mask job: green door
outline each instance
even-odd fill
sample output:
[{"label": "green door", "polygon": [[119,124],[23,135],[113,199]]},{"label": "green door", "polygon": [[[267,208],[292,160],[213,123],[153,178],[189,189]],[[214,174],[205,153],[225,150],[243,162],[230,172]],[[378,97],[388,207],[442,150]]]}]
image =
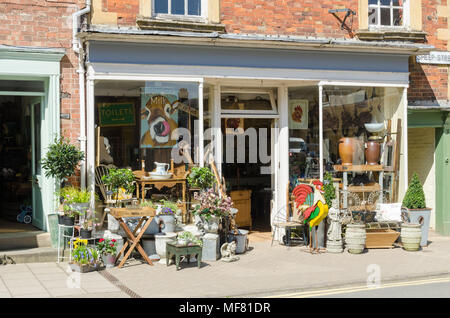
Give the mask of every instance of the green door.
[{"label": "green door", "polygon": [[32,138],[31,142],[32,160],[32,193],[33,207],[32,224],[41,229],[45,228],[44,221],[44,217],[42,199],[42,192],[43,182],[41,166],[40,162],[41,158],[42,144],[41,140],[42,130],[42,115],[43,97],[35,98],[31,103],[31,134]]}]

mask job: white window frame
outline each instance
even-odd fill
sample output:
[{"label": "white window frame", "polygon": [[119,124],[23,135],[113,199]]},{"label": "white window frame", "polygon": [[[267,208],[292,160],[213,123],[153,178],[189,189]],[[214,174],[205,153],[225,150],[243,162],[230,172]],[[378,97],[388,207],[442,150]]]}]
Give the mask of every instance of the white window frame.
[{"label": "white window frame", "polygon": [[208,0],[200,0],[201,10],[201,15],[187,15],[188,9],[188,0],[184,0],[185,6],[185,15],[175,14],[171,14],[171,0],[166,0],[168,3],[168,14],[162,13],[155,13],[155,0],[151,0],[152,17],[157,19],[172,20],[186,21],[193,22],[206,22],[207,20],[208,4]]},{"label": "white window frame", "polygon": [[[382,5],[381,0],[377,0],[377,4],[368,4],[368,14],[371,9],[375,9],[377,14],[377,24],[370,24],[370,19],[368,16],[368,25],[369,29],[405,29],[409,27],[410,23],[410,15],[409,0],[404,0],[403,5],[399,6],[393,6],[393,0],[390,0],[390,5]],[[402,9],[403,18],[402,21],[402,25],[394,26],[393,23],[393,9]],[[390,25],[381,25],[381,8],[386,8],[390,9]]]},{"label": "white window frame", "polygon": [[221,109],[221,118],[244,118],[247,116],[253,117],[256,116],[259,118],[274,118],[278,116],[278,112],[274,95],[273,91],[269,89],[261,89],[241,88],[243,89],[235,88],[223,88],[220,93],[234,93],[238,94],[240,93],[257,94],[268,95],[270,100],[272,110],[243,110]]}]

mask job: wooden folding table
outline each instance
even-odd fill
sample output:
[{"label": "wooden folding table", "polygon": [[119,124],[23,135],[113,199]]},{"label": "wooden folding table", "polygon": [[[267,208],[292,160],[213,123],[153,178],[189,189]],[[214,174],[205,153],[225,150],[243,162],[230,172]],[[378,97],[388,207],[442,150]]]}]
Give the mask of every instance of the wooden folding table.
[{"label": "wooden folding table", "polygon": [[[141,238],[150,224],[156,214],[155,209],[149,207],[141,208],[131,208],[128,207],[124,208],[111,208],[110,215],[116,218],[128,237],[122,248],[118,254],[116,258],[116,262],[125,251],[128,246],[131,245],[118,266],[118,269],[122,267],[131,254],[132,251],[136,248],[149,265],[153,265],[152,261],[150,260],[142,247],[139,242]],[[123,218],[127,217],[141,217],[137,225],[133,231],[130,230],[127,225],[123,219]],[[138,235],[136,237],[136,231],[143,225]]]}]

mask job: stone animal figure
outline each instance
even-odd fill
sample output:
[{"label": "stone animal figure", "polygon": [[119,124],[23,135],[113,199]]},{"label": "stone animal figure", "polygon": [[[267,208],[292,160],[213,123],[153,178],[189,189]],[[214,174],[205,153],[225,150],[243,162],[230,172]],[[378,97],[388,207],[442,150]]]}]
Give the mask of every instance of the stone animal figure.
[{"label": "stone animal figure", "polygon": [[179,100],[171,104],[165,96],[157,95],[159,96],[152,96],[146,104],[145,108],[141,112],[141,119],[147,120],[149,128],[141,138],[141,145],[153,147],[170,146],[175,145],[176,141],[170,139],[172,131],[178,127],[177,123],[171,116],[178,110]]},{"label": "stone animal figure", "polygon": [[224,243],[221,247],[220,251],[222,256],[222,261],[229,262],[231,262],[239,260],[239,257],[235,255],[236,251],[236,243],[237,242],[233,241],[229,243]]},{"label": "stone animal figure", "polygon": [[[314,185],[301,184],[294,188],[292,193],[295,198],[295,203],[299,213],[303,214],[304,223],[309,223],[309,241],[310,253],[319,252],[319,249],[317,245],[317,228],[319,225],[325,218],[328,214],[329,207],[328,206],[325,199],[322,194],[324,193],[323,187],[323,183],[318,180],[315,180],[311,183]],[[312,248],[312,230],[315,229],[315,249]]]}]

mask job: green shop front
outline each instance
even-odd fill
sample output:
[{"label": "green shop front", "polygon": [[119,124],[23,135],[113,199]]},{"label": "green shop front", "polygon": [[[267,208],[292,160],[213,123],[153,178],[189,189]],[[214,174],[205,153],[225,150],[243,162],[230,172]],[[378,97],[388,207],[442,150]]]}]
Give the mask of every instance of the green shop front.
[{"label": "green shop front", "polygon": [[0,45],[0,185],[0,234],[5,233],[38,230],[48,231],[48,222],[47,215],[54,211],[55,199],[54,201],[55,183],[53,179],[46,178],[41,168],[40,160],[55,137],[59,135],[60,127],[60,62],[65,53],[65,49],[59,49],[5,46]]}]

